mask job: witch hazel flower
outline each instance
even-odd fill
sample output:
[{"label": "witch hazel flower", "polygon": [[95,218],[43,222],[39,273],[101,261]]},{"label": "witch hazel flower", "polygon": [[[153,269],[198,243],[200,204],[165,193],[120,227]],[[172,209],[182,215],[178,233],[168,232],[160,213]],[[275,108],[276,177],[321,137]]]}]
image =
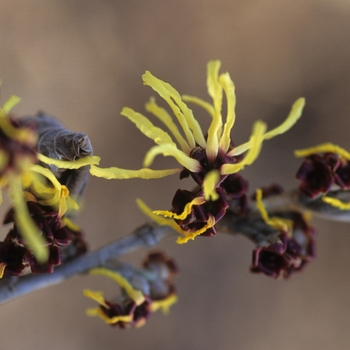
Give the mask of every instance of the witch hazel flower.
[{"label": "witch hazel flower", "polygon": [[[237,173],[253,163],[259,155],[263,141],[285,132],[294,125],[300,117],[305,102],[303,98],[298,99],[294,104],[286,120],[281,125],[267,132],[267,124],[259,120],[254,123],[249,141],[239,146],[233,146],[230,134],[236,118],[235,111],[236,100],[234,84],[228,73],[219,74],[221,62],[216,60],[208,62],[207,69],[207,88],[212,104],[194,96],[181,96],[178,91],[169,84],[157,78],[148,71],[142,77],[144,84],[149,86],[162,98],[167,102],[178,123],[177,125],[168,111],[158,105],[153,97],[146,105],[146,110],[163,123],[169,132],[167,132],[156,126],[146,117],[130,108],[124,108],[121,114],[129,119],[146,136],[152,139],[157,144],[146,153],[144,160],[144,168],[139,170],[129,170],[117,168],[102,169],[96,165],[91,166],[90,174],[110,179],[116,179],[141,178],[146,179],[157,178],[180,173],[180,179],[191,176],[198,187],[195,191],[178,190],[173,199],[173,210],[157,210],[150,215],[153,220],[161,224],[167,224],[177,230],[180,234],[177,243],[184,243],[200,235],[212,236],[216,234],[215,224],[224,216],[228,205],[228,199],[234,199],[238,204],[238,210],[244,211],[247,186],[246,181]],[[172,156],[180,164],[181,168],[161,170],[149,169],[156,155]],[[188,106],[187,102],[200,106],[212,118],[208,130],[204,132]],[[226,98],[227,104],[227,112],[225,119],[222,114],[223,102]],[[143,203],[141,207],[150,214]]]},{"label": "witch hazel flower", "polygon": [[267,212],[262,200],[264,195],[262,188],[256,191],[256,205],[264,222],[276,231],[264,240],[259,239],[257,242],[257,248],[253,250],[251,271],[255,273],[262,273],[266,275],[277,279],[282,278],[288,279],[294,272],[300,271],[311,261],[316,257],[316,236],[314,228],[309,223],[309,218],[305,214],[292,210],[270,216]]}]

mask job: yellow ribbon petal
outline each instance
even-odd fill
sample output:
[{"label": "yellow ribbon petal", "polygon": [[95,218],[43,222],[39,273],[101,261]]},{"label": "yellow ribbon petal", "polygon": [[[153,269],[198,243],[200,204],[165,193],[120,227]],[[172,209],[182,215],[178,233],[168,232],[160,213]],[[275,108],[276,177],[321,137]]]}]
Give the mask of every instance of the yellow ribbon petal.
[{"label": "yellow ribbon petal", "polygon": [[138,170],[130,170],[113,167],[107,168],[102,168],[92,165],[90,170],[90,174],[97,177],[101,177],[107,179],[129,179],[133,178],[152,179],[160,178],[175,174],[181,171],[183,169],[177,169],[155,170],[145,168]]},{"label": "yellow ribbon petal", "polygon": [[117,272],[104,268],[95,268],[88,271],[92,275],[102,275],[110,278],[116,282],[120,287],[124,289],[129,296],[137,305],[141,305],[145,300],[145,298],[142,292],[138,290],[134,289],[127,279]]},{"label": "yellow ribbon petal", "polygon": [[144,166],[149,167],[152,163],[155,157],[160,154],[164,156],[171,156],[175,158],[181,165],[187,169],[192,172],[198,172],[202,169],[200,163],[175,147],[169,144],[162,144],[164,145],[155,146],[150,149],[146,154],[144,160]]},{"label": "yellow ribbon petal", "polygon": [[151,113],[164,123],[167,127],[172,133],[184,152],[188,154],[190,153],[191,149],[186,141],[181,134],[177,126],[173,121],[172,118],[168,112],[163,108],[157,105],[154,98],[150,98],[150,102],[146,103],[145,109],[149,112]]},{"label": "yellow ribbon petal", "polygon": [[12,201],[15,213],[15,221],[21,234],[23,237],[29,249],[33,251],[34,255],[38,262],[43,263],[47,261],[48,257],[48,253],[47,244],[46,240],[42,237],[40,231],[31,218],[28,209],[23,193],[21,183],[18,177],[13,177],[9,179],[10,192],[12,197]]},{"label": "yellow ribbon petal", "polygon": [[343,158],[347,160],[350,160],[350,152],[339,146],[331,143],[325,143],[316,146],[300,150],[296,150],[294,153],[296,157],[306,157],[313,154],[319,153],[323,153],[327,152],[334,153],[339,155]]},{"label": "yellow ribbon petal", "polygon": [[171,138],[166,132],[159,128],[155,126],[145,117],[141,114],[136,112],[130,108],[124,107],[120,115],[127,117],[130,121],[134,123],[137,128],[146,136],[152,140],[159,145],[166,144],[170,144],[174,146],[176,145]]},{"label": "yellow ribbon petal", "polygon": [[250,148],[246,155],[242,161],[236,164],[224,164],[221,168],[221,174],[225,175],[228,174],[232,174],[237,172],[241,170],[247,165],[251,165],[255,161],[259,154],[261,150],[262,144],[264,137],[264,133],[266,129],[266,124],[261,121],[254,122],[252,134],[249,142]]},{"label": "yellow ribbon petal", "polygon": [[227,117],[222,136],[219,142],[219,147],[222,151],[226,153],[230,146],[231,142],[231,138],[230,134],[236,118],[235,111],[236,101],[235,90],[235,86],[228,73],[226,73],[221,75],[219,79],[222,86],[225,92],[227,100]]},{"label": "yellow ribbon petal", "polygon": [[207,86],[209,95],[213,98],[214,112],[214,116],[212,121],[208,130],[208,134],[206,152],[209,160],[212,161],[216,158],[218,151],[218,132],[222,125],[222,118],[221,114],[222,102],[222,87],[219,81],[218,74],[221,65],[221,61],[210,61],[207,66]]},{"label": "yellow ribbon petal", "polygon": [[64,161],[51,158],[45,156],[45,155],[38,153],[37,155],[39,160],[43,163],[56,166],[57,167],[63,169],[78,169],[84,166],[93,165],[98,165],[100,161],[101,158],[97,156],[90,156],[78,159],[79,160],[73,161]]},{"label": "yellow ribbon petal", "polygon": [[193,206],[197,205],[201,205],[205,203],[207,201],[202,197],[195,197],[192,201],[186,204],[182,213],[181,214],[177,214],[173,212],[169,211],[159,210],[152,211],[156,215],[161,215],[165,217],[170,217],[176,219],[183,220],[191,213],[192,209]]}]

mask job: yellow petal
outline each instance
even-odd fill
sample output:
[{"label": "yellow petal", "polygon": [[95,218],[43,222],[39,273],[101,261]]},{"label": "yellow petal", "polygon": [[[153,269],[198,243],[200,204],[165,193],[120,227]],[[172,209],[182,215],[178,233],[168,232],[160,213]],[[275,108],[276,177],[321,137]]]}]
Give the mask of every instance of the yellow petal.
[{"label": "yellow petal", "polygon": [[182,100],[180,95],[170,84],[166,83],[155,77],[147,70],[142,77],[145,84],[148,85],[162,97],[168,103],[183,129],[189,145],[191,149],[195,147],[196,141],[200,146],[205,147],[206,143],[201,129],[198,122],[194,117],[192,112]]},{"label": "yellow petal", "polygon": [[214,201],[218,199],[220,197],[219,196],[215,189],[219,181],[220,177],[219,171],[217,170],[212,170],[205,176],[203,184],[204,197],[207,201],[210,200]]},{"label": "yellow petal", "polygon": [[[264,135],[264,139],[270,139],[273,137],[283,133],[290,129],[297,121],[301,116],[303,108],[305,104],[305,98],[299,98],[293,105],[289,114],[285,121],[282,124],[268,132]],[[234,156],[239,155],[243,153],[248,150],[251,146],[249,140],[248,142],[236,147],[227,154],[230,156]]]},{"label": "yellow petal", "polygon": [[4,103],[4,104],[2,108],[1,109],[3,113],[8,114],[12,109],[13,108],[21,101],[21,98],[17,96],[13,95]]},{"label": "yellow petal", "polygon": [[147,103],[145,107],[147,111],[151,113],[164,123],[172,133],[184,152],[188,154],[190,153],[191,149],[186,141],[181,134],[177,126],[173,121],[172,118],[168,112],[163,108],[157,105],[154,98],[150,98],[150,102]]},{"label": "yellow petal", "polygon": [[227,117],[222,136],[219,142],[219,147],[222,151],[226,153],[230,147],[231,139],[230,133],[235,121],[236,116],[235,113],[236,100],[235,91],[235,86],[228,73],[220,75],[220,82],[225,92],[227,100]]},{"label": "yellow petal", "polygon": [[190,102],[195,104],[201,107],[208,112],[211,117],[213,118],[215,114],[215,111],[213,105],[197,97],[186,95],[182,95],[182,99],[186,102]]},{"label": "yellow petal", "polygon": [[133,319],[133,315],[125,315],[115,316],[111,318],[110,318],[105,314],[101,308],[90,308],[86,310],[86,314],[89,316],[97,316],[101,319],[105,321],[106,324],[114,324],[118,322],[131,323]]},{"label": "yellow petal", "polygon": [[344,202],[338,199],[326,196],[323,196],[322,199],[325,202],[331,205],[332,206],[337,208],[341,210],[350,210],[350,202]]},{"label": "yellow petal", "polygon": [[136,199],[137,204],[140,210],[153,221],[159,225],[162,226],[168,226],[175,230],[177,232],[181,234],[183,234],[183,232],[180,228],[175,222],[174,220],[155,215],[153,212],[141,199]]},{"label": "yellow petal", "polygon": [[0,278],[2,278],[4,274],[7,264],[5,263],[0,263]]},{"label": "yellow petal", "polygon": [[178,301],[178,298],[176,294],[171,294],[166,298],[162,300],[156,300],[152,302],[151,307],[151,311],[154,312],[160,309],[161,309],[164,314],[168,314],[169,312],[170,307]]},{"label": "yellow petal", "polygon": [[171,145],[167,144],[162,144],[164,145],[155,146],[150,149],[146,154],[144,161],[144,166],[149,167],[152,163],[154,159],[158,154],[162,154],[164,156],[171,156],[175,158],[178,162],[180,164],[184,167],[192,172],[198,172],[202,169],[200,163],[175,147]]},{"label": "yellow petal", "polygon": [[214,116],[212,121],[208,130],[208,134],[206,152],[209,160],[212,161],[216,158],[218,151],[218,132],[222,125],[222,118],[221,114],[222,102],[222,87],[219,81],[218,77],[218,73],[221,65],[221,61],[210,61],[207,66],[207,86],[209,95],[213,98],[214,112]]},{"label": "yellow petal", "polygon": [[194,238],[203,233],[215,225],[215,219],[214,217],[210,215],[206,225],[201,229],[197,231],[189,233],[185,233],[187,234],[183,237],[178,237],[176,242],[179,244],[183,244],[188,242],[190,240],[194,240]]},{"label": "yellow petal", "polygon": [[294,153],[296,157],[306,157],[313,154],[318,153],[323,153],[327,152],[334,153],[339,155],[343,158],[349,160],[350,160],[350,154],[348,151],[341,147],[331,143],[325,143],[316,146],[300,150],[296,150]]},{"label": "yellow petal", "polygon": [[152,179],[165,177],[179,172],[183,169],[177,169],[155,170],[145,168],[138,170],[130,170],[113,167],[107,168],[102,168],[92,165],[90,170],[90,174],[97,177],[101,177],[107,179],[129,179],[133,178]]},{"label": "yellow petal", "polygon": [[146,136],[151,139],[156,143],[160,145],[168,143],[175,146],[175,144],[167,133],[161,129],[155,126],[145,117],[141,114],[136,112],[130,108],[124,107],[120,115],[126,116],[129,120],[133,122],[138,129]]},{"label": "yellow petal", "polygon": [[83,295],[95,301],[100,305],[101,305],[108,309],[110,308],[105,302],[104,296],[103,292],[99,291],[92,291],[88,289],[84,289],[86,290],[83,290]]},{"label": "yellow petal", "polygon": [[129,296],[137,305],[141,305],[145,300],[145,298],[142,292],[138,290],[134,289],[127,279],[117,272],[104,268],[94,268],[89,271],[90,274],[95,275],[102,275],[110,278],[116,282],[119,286],[125,290],[125,291]]},{"label": "yellow petal", "polygon": [[91,165],[93,164],[98,165],[100,161],[100,157],[96,156],[92,156],[81,158],[75,161],[64,161],[51,158],[45,156],[45,155],[38,153],[37,155],[39,160],[43,163],[56,166],[57,167],[63,169],[78,169],[84,166]]},{"label": "yellow petal", "polygon": [[261,121],[254,122],[252,134],[249,142],[250,148],[246,155],[242,161],[236,164],[224,164],[221,168],[220,173],[224,175],[231,174],[235,173],[241,170],[247,165],[249,165],[253,163],[259,155],[264,137],[264,133],[266,129],[266,124]]},{"label": "yellow petal", "polygon": [[293,105],[289,114],[285,121],[280,125],[277,127],[266,133],[264,139],[269,139],[278,135],[284,133],[290,129],[298,120],[301,116],[302,115],[302,111],[305,105],[305,99],[303,98],[299,98]]},{"label": "yellow petal", "polygon": [[165,217],[170,217],[176,219],[183,220],[191,213],[192,209],[193,206],[197,205],[201,205],[205,203],[206,202],[204,198],[205,197],[195,197],[192,201],[186,204],[182,213],[181,214],[177,214],[173,212],[170,211],[156,210],[152,212],[156,215],[161,215]]},{"label": "yellow petal", "polygon": [[21,184],[19,178],[15,177],[9,178],[10,191],[14,208],[15,214],[15,221],[21,234],[23,237],[29,249],[33,251],[34,255],[38,262],[43,263],[47,261],[48,257],[48,250],[46,245],[47,243],[45,239],[41,235],[40,231],[31,218],[28,209],[22,190]]},{"label": "yellow petal", "polygon": [[270,218],[263,203],[262,198],[262,190],[257,188],[256,193],[256,205],[265,223],[269,225],[277,230],[280,230],[290,234],[291,236],[293,229],[293,221],[288,219],[278,217],[274,217]]}]

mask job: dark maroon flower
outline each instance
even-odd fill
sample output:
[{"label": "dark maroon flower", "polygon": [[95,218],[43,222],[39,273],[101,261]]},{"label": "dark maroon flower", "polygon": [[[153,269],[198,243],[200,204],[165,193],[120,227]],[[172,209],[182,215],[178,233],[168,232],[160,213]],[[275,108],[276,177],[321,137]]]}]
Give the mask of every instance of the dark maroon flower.
[{"label": "dark maroon flower", "polygon": [[22,262],[27,249],[19,245],[14,242],[0,242],[0,264],[6,265],[4,272],[4,275],[11,276],[20,276],[22,272],[26,265]]},{"label": "dark maroon flower", "polygon": [[[123,302],[113,302],[106,300],[104,302],[106,306],[101,305],[99,306],[101,310],[105,316],[106,321],[113,327],[118,327],[124,329],[131,327],[139,327],[143,325],[147,320],[151,314],[151,310],[150,306],[152,302],[149,297],[145,297],[145,301],[139,306],[133,301],[128,299]],[[125,321],[121,320],[122,316],[130,316],[130,321]],[[117,321],[112,322],[114,318]]]},{"label": "dark maroon flower", "polygon": [[[216,223],[218,221],[225,215],[228,204],[224,191],[220,188],[217,188],[216,191],[219,197],[216,201],[207,201],[203,204],[193,206],[190,214],[183,220],[175,219],[175,220],[182,230],[188,233],[191,232],[196,232],[202,229],[207,223],[210,216],[214,217]],[[172,202],[173,208],[173,212],[177,214],[181,214],[187,204],[191,202],[194,198],[198,197],[191,192],[186,190],[180,190],[179,188],[175,195]],[[211,236],[217,233],[215,226],[207,229],[202,235],[207,236]]]},{"label": "dark maroon flower", "polygon": [[293,212],[287,217],[293,221],[293,233],[291,237],[285,232],[281,232],[278,236],[276,242],[266,246],[260,246],[253,251],[253,260],[251,270],[253,272],[261,272],[269,276],[276,278],[282,277],[287,278],[295,271],[300,271],[307,263],[315,258],[316,254],[316,242],[314,229],[310,227],[302,215],[296,212]]},{"label": "dark maroon flower", "polygon": [[32,252],[28,250],[27,251],[24,257],[24,261],[29,265],[33,274],[48,273],[52,273],[54,270],[54,266],[57,266],[61,264],[61,252],[59,248],[55,246],[51,245],[48,247],[49,251],[49,257],[47,262],[42,264],[39,263]]},{"label": "dark maroon flower", "polygon": [[350,165],[349,161],[345,160],[342,162],[341,162],[339,166],[336,170],[334,175],[335,181],[342,189],[350,189]]},{"label": "dark maroon flower", "polygon": [[337,157],[330,154],[326,154],[322,156],[316,154],[306,158],[300,167],[296,175],[296,178],[302,181],[299,187],[301,191],[310,197],[313,198],[320,194],[327,194],[334,182],[334,172],[339,165],[339,161]]}]

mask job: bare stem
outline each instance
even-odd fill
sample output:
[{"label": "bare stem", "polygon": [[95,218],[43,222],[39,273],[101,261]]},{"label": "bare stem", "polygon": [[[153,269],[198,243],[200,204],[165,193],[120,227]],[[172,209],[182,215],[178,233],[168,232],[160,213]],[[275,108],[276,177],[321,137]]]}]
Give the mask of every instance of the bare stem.
[{"label": "bare stem", "polygon": [[151,247],[157,245],[162,239],[175,233],[169,226],[159,226],[153,223],[148,223],[136,229],[133,233],[115,241],[99,249],[68,261],[56,268],[54,272],[50,274],[29,275],[21,277],[4,277],[0,282],[0,303],[3,303],[45,287],[60,283],[73,276],[86,273],[92,268],[105,265],[108,260],[116,258],[141,248]]}]

